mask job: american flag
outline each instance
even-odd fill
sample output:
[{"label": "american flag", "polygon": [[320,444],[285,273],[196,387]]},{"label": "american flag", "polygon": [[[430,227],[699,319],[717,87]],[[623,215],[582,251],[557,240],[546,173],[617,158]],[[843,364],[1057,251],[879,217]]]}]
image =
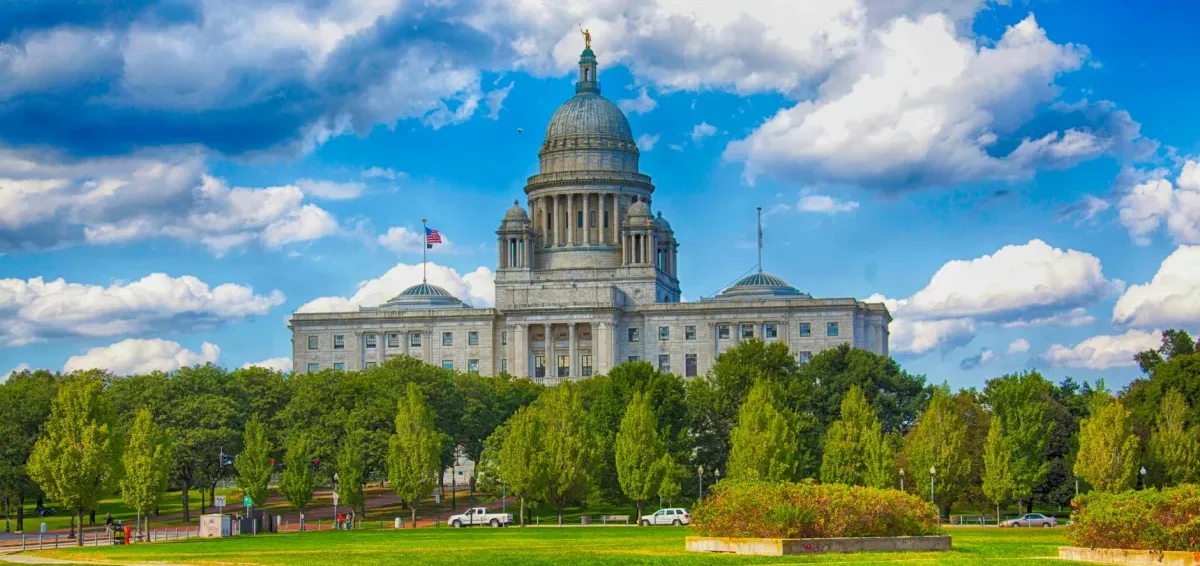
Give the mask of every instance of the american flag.
[{"label": "american flag", "polygon": [[427,249],[431,249],[434,244],[441,244],[442,242],[441,236],[437,230],[426,228],[425,231],[426,233],[425,242],[427,246]]}]

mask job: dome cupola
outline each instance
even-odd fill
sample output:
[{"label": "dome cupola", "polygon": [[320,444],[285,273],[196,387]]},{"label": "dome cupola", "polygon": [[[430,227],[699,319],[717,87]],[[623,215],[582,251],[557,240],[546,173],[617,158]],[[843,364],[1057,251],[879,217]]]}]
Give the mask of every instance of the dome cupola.
[{"label": "dome cupola", "polygon": [[361,311],[394,310],[435,309],[462,308],[471,308],[466,303],[455,297],[443,288],[423,282],[406,289],[396,296],[377,307],[361,307]]}]

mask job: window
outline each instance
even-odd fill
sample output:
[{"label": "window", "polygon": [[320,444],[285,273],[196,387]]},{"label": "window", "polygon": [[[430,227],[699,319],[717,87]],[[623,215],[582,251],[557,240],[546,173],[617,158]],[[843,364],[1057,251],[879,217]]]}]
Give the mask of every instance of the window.
[{"label": "window", "polygon": [[477,331],[470,331],[468,334],[468,345],[473,346],[477,346],[479,343],[479,335]]},{"label": "window", "polygon": [[718,338],[725,340],[729,339],[730,335],[730,330],[729,325],[723,324],[718,326]]},{"label": "window", "polygon": [[589,214],[589,227],[595,227],[597,224],[597,211],[593,210]]},{"label": "window", "polygon": [[765,338],[777,338],[777,325],[774,323],[765,323],[763,333]]},{"label": "window", "polygon": [[453,346],[453,332],[442,332],[442,346]]},{"label": "window", "polygon": [[502,345],[507,345],[507,333],[506,331],[502,331],[501,336],[501,341]]},{"label": "window", "polygon": [[308,336],[308,349],[313,350],[318,349],[319,343],[319,336]]},{"label": "window", "polygon": [[667,326],[659,326],[658,329],[659,340],[668,340],[670,333],[670,328]]},{"label": "window", "polygon": [[319,364],[317,363],[310,363],[307,365],[307,369],[308,373],[315,373],[319,371]]},{"label": "window", "polygon": [[398,348],[400,343],[399,338],[399,334],[393,333],[389,333],[387,336],[387,348]]},{"label": "window", "polygon": [[685,340],[696,340],[696,326],[685,326]]},{"label": "window", "polygon": [[827,336],[835,337],[838,336],[839,330],[837,322],[827,322]]},{"label": "window", "polygon": [[454,369],[454,364],[452,360],[442,360],[441,362],[441,366],[443,369],[452,370]]},{"label": "window", "polygon": [[565,377],[569,376],[570,367],[569,366],[569,355],[559,355],[558,358],[558,366],[557,377]]},{"label": "window", "polygon": [[658,357],[658,368],[660,372],[666,373],[670,372],[670,354],[660,354]]},{"label": "window", "polygon": [[366,362],[365,364],[365,368],[368,369],[372,369],[376,367],[377,366],[376,362]]},{"label": "window", "polygon": [[576,214],[577,218],[577,228],[582,228],[583,226],[584,219],[583,212],[578,210]]},{"label": "window", "polygon": [[808,363],[811,359],[811,351],[802,351],[798,353],[798,361],[801,363]]},{"label": "window", "polygon": [[605,211],[603,217],[603,227],[608,229],[609,225],[609,211]]},{"label": "window", "polygon": [[807,337],[811,336],[811,323],[805,322],[800,322],[799,325],[799,335],[802,337]]},{"label": "window", "polygon": [[639,329],[635,328],[628,328],[628,341],[632,343],[635,342],[639,342]]},{"label": "window", "polygon": [[468,359],[467,370],[468,373],[473,373],[477,374],[479,370],[479,359]]},{"label": "window", "polygon": [[336,362],[332,365],[334,370],[343,371],[344,369],[344,363],[342,362]]},{"label": "window", "polygon": [[628,362],[636,362],[640,361],[640,357],[638,356],[629,356],[628,358]]},{"label": "window", "polygon": [[754,325],[750,324],[742,324],[741,327],[740,334],[742,339],[750,339],[754,337]]},{"label": "window", "polygon": [[592,377],[592,356],[585,354],[581,356],[581,375],[584,377]]},{"label": "window", "polygon": [[545,377],[545,356],[535,356],[534,361],[535,373],[535,377]]},{"label": "window", "polygon": [[374,333],[365,335],[366,348],[371,349],[376,348],[377,344],[377,337]]},{"label": "window", "polygon": [[501,372],[506,373],[507,373],[508,369],[507,359],[502,359],[500,364],[501,368]]},{"label": "window", "polygon": [[695,377],[697,374],[697,354],[685,354],[685,377]]},{"label": "window", "polygon": [[334,335],[333,340],[333,348],[336,350],[344,349],[344,335]]}]

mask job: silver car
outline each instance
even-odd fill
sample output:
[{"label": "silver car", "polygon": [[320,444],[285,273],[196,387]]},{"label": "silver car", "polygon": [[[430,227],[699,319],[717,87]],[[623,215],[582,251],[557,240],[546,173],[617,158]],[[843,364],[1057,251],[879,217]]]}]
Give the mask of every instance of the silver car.
[{"label": "silver car", "polygon": [[1036,513],[1030,513],[1015,519],[1005,521],[1004,525],[1011,527],[1043,527],[1047,528],[1057,526],[1057,522],[1055,517]]}]

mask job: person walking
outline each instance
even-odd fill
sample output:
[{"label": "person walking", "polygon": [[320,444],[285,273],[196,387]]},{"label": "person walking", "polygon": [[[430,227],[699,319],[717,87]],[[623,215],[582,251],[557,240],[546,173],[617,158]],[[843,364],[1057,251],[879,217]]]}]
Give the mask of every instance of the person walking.
[{"label": "person walking", "polygon": [[104,523],[106,536],[111,536],[112,534],[114,520],[111,512],[106,514],[105,522]]},{"label": "person walking", "polygon": [[344,519],[344,513],[339,512],[336,517],[336,526],[338,530],[341,530],[343,525]]}]

